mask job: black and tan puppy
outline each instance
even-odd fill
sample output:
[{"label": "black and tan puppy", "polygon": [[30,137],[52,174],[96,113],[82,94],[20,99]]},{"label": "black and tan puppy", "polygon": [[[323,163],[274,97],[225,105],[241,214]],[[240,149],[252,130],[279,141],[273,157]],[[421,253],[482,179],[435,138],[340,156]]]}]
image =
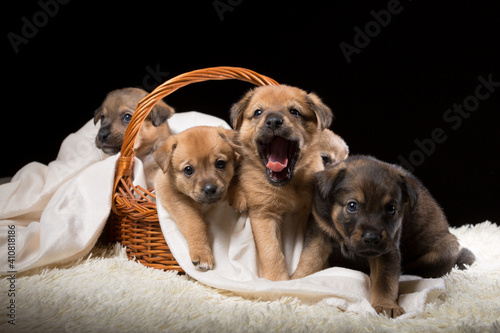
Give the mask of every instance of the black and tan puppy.
[{"label": "black and tan puppy", "polygon": [[262,269],[262,276],[270,280],[286,280],[290,278],[282,248],[281,229],[286,227],[286,216],[295,216],[305,224],[310,213],[315,172],[324,169],[317,147],[322,131],[330,125],[333,117],[331,110],[313,93],[308,93],[298,88],[282,85],[257,87],[249,92],[231,108],[231,119],[233,127],[238,132],[237,140],[241,146],[241,162],[238,174],[239,188],[245,198],[254,237]]},{"label": "black and tan puppy", "polygon": [[163,172],[158,173],[155,184],[158,197],[186,239],[191,259],[196,268],[203,271],[212,269],[214,265],[214,260],[208,236],[208,227],[203,215],[203,211],[206,206],[217,203],[227,197],[227,192],[234,174],[237,155],[228,141],[234,139],[235,131],[218,127],[198,126],[169,137],[161,147],[156,150],[154,157]]},{"label": "black and tan puppy", "polygon": [[[97,148],[101,149],[107,154],[115,154],[120,151],[123,141],[126,129],[135,111],[137,104],[149,94],[145,91],[137,88],[124,88],[112,91],[108,94],[100,107],[94,111],[94,125],[100,120],[100,128],[97,134],[95,141]],[[142,161],[147,181],[148,188],[151,188],[155,172],[157,169],[157,164],[154,160],[152,154],[157,147],[170,135],[170,129],[167,120],[175,113],[174,109],[162,101],[159,101],[153,108],[143,123],[140,130],[135,143],[135,156]]]},{"label": "black and tan puppy", "polygon": [[393,317],[403,314],[404,310],[397,304],[399,280],[400,273],[429,277],[439,277],[449,272],[456,265],[462,269],[475,261],[474,255],[467,249],[461,250],[456,237],[449,232],[449,225],[442,210],[424,186],[412,175],[400,167],[383,162],[367,156],[353,156],[317,174],[313,210],[313,215],[307,229],[303,252],[293,278],[300,278],[326,268],[330,257],[330,265],[347,267],[369,272],[371,283],[371,303],[377,312]]}]

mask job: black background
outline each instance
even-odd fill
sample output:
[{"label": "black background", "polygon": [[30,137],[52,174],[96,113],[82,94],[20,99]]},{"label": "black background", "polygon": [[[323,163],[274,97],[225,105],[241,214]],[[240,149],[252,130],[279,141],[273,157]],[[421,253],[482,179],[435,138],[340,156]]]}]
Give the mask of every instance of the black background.
[{"label": "black background", "polygon": [[[500,57],[500,7],[497,1],[433,1],[401,0],[385,26],[376,23],[373,13],[378,13],[399,2],[391,1],[253,1],[245,0],[136,2],[132,5],[119,2],[70,1],[54,6],[55,0],[4,3],[4,60],[2,119],[2,159],[0,177],[11,176],[26,163],[36,161],[46,164],[55,158],[62,140],[87,122],[110,90],[130,86],[151,88],[176,75],[196,69],[214,66],[236,66],[248,68],[271,77],[280,82],[316,92],[333,110],[336,118],[331,128],[347,141],[352,154],[369,154],[392,163],[414,156],[414,174],[420,178],[443,207],[453,226],[478,223],[485,220],[500,221],[499,168],[499,86],[460,123],[443,119],[448,109],[474,95],[480,76],[500,83],[499,61]],[[179,112],[195,110],[218,116],[228,121],[228,110],[252,85],[237,81],[203,82],[183,88],[165,99]],[[342,42],[355,46],[356,27],[363,31],[368,27],[372,36],[348,62],[340,47]],[[441,128],[447,140],[434,144],[425,155],[414,140],[428,143],[434,130]],[[23,38],[23,33],[31,35],[15,48],[9,38],[15,35]],[[34,31],[24,27],[27,22],[38,25]],[[158,81],[150,73],[157,72]]]}]

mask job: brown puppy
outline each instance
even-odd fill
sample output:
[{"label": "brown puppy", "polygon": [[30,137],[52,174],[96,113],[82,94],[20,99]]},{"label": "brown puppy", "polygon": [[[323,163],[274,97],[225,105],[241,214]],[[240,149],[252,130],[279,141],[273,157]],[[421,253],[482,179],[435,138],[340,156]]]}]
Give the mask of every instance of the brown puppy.
[{"label": "brown puppy", "polygon": [[347,158],[349,153],[349,149],[345,141],[338,135],[328,129],[322,131],[320,139],[318,148],[324,167],[328,167],[330,165],[341,161]]},{"label": "brown puppy", "polygon": [[225,199],[227,195],[227,191],[234,174],[236,159],[236,155],[232,147],[227,141],[234,138],[236,132],[218,127],[198,126],[169,137],[161,147],[156,150],[154,157],[163,172],[159,172],[156,178],[156,191],[161,203],[171,216],[186,239],[192,261],[196,268],[203,271],[212,269],[214,265],[214,260],[208,236],[208,228],[203,216],[203,209],[207,206]]},{"label": "brown puppy", "polygon": [[362,270],[370,274],[371,286],[371,303],[377,312],[396,317],[405,312],[397,303],[400,272],[425,277],[439,277],[449,272],[456,265],[462,269],[475,261],[474,255],[467,249],[460,249],[457,239],[449,231],[449,225],[443,212],[427,190],[412,174],[397,166],[388,164],[367,156],[354,156],[317,174],[312,218],[308,226],[303,252],[293,278],[299,278],[326,268],[329,256],[332,264]]},{"label": "brown puppy", "polygon": [[[137,104],[149,94],[145,91],[137,88],[123,88],[109,93],[100,107],[94,111],[94,124],[101,120],[100,128],[97,134],[95,141],[97,148],[101,149],[108,154],[115,154],[120,151],[123,141],[126,129],[135,111]],[[153,108],[143,123],[136,140],[135,147],[135,156],[141,160],[143,164],[148,188],[151,188],[155,172],[158,166],[152,156],[153,151],[170,135],[170,131],[167,120],[175,113],[174,109],[162,101],[159,101]]]},{"label": "brown puppy", "polygon": [[231,121],[234,129],[238,131],[237,140],[241,147],[241,163],[238,175],[239,187],[246,201],[254,237],[262,269],[262,276],[270,280],[286,280],[290,278],[282,248],[281,228],[286,228],[286,216],[296,216],[305,224],[310,213],[313,185],[315,172],[324,169],[316,147],[323,130],[330,125],[333,117],[331,110],[313,93],[307,93],[300,89],[283,85],[257,87],[249,92],[231,108]]},{"label": "brown puppy", "polygon": [[[321,161],[324,167],[326,167],[334,163],[342,161],[348,157],[349,150],[347,145],[343,139],[329,129],[324,129],[321,133],[317,144],[314,148],[319,153],[318,157]],[[231,186],[228,200],[230,204],[236,211],[243,212],[248,210],[248,204],[245,196],[241,189],[238,178],[237,176],[233,181],[234,186]],[[233,143],[233,146],[237,152],[241,152],[242,148]]]}]

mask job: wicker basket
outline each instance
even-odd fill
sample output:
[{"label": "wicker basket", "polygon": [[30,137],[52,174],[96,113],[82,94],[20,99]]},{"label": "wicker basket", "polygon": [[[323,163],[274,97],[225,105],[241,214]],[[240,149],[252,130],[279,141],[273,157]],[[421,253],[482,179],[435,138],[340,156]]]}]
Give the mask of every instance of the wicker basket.
[{"label": "wicker basket", "polygon": [[156,203],[150,198],[156,198],[153,193],[138,186],[136,188],[132,183],[132,176],[135,140],[143,122],[156,103],[171,93],[182,87],[192,83],[213,80],[236,79],[252,83],[259,86],[266,85],[274,85],[279,84],[272,79],[244,68],[230,67],[212,67],[193,71],[176,76],[159,86],[139,103],[127,128],[121,150],[121,155],[118,162],[114,185],[112,204],[112,210],[105,231],[107,241],[119,242],[126,247],[129,259],[138,261],[146,266],[168,270],[183,271],[173,256],[166,242],[159,224]]}]

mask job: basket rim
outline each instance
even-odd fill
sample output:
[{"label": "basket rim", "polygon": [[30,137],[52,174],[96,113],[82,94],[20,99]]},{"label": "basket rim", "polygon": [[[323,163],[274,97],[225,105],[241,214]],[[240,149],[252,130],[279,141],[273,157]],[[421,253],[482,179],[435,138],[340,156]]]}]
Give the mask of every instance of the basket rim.
[{"label": "basket rim", "polygon": [[[134,157],[134,145],[143,122],[156,104],[165,97],[179,89],[187,85],[194,83],[215,80],[222,80],[235,79],[247,82],[252,83],[258,86],[271,85],[280,85],[274,79],[258,73],[252,70],[241,67],[220,66],[198,69],[180,74],[166,81],[160,85],[138,103],[135,111],[125,133],[116,169],[113,191],[116,195],[117,189],[121,179],[125,180],[132,176]],[[113,207],[115,201],[113,199]]]}]

